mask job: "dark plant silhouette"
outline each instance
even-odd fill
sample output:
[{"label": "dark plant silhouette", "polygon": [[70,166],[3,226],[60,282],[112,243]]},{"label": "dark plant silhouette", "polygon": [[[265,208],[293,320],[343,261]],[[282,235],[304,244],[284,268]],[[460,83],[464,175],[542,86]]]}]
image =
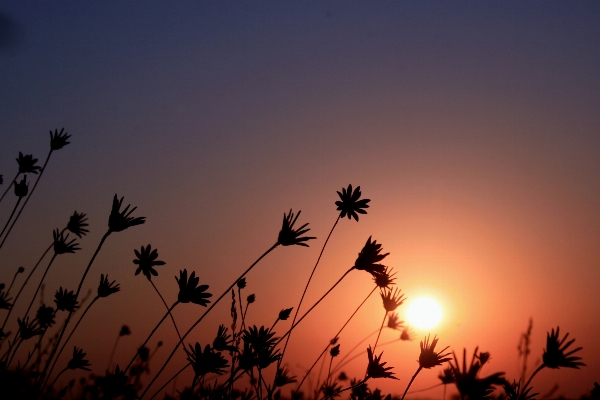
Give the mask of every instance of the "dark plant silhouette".
[{"label": "dark plant silhouette", "polygon": [[133,260],[134,264],[139,265],[134,275],[138,275],[141,271],[145,277],[149,280],[151,280],[151,275],[156,276],[158,275],[157,271],[153,268],[154,266],[165,265],[165,261],[157,260],[158,256],[157,249],[152,250],[150,243],[147,247],[142,246],[140,251],[134,249],[135,254],[137,259]]},{"label": "dark plant silhouette", "polygon": [[67,225],[67,229],[76,235],[80,238],[90,232],[86,227],[90,225],[87,222],[88,218],[87,218],[85,213],[78,213],[76,210],[72,216],[71,216]]},{"label": "dark plant silhouette", "polygon": [[[484,398],[489,395],[495,390],[495,386],[505,385],[506,381],[504,378],[504,372],[495,373],[484,378],[479,377],[482,366],[489,360],[489,353],[484,352],[478,354],[478,347],[473,353],[468,369],[467,366],[466,349],[463,350],[463,357],[462,370],[455,353],[453,356],[454,365],[451,359],[449,365],[449,369],[454,382],[449,382],[455,384],[462,399],[473,399]],[[445,381],[440,377],[443,383]]]},{"label": "dark plant silhouette", "polygon": [[421,350],[418,361],[419,365],[418,369],[412,377],[402,397],[402,400],[404,399],[416,377],[422,369],[430,369],[443,363],[451,360],[451,358],[447,357],[450,353],[441,354],[449,348],[446,347],[440,351],[436,352],[435,349],[439,339],[434,337],[433,341],[429,342],[430,336],[428,335],[424,340],[420,342],[420,348]]},{"label": "dark plant silhouette", "polygon": [[140,225],[145,223],[145,217],[132,217],[131,214],[138,208],[136,207],[129,209],[132,205],[128,205],[121,211],[121,207],[123,203],[124,197],[118,198],[115,193],[113,201],[112,207],[108,222],[109,232],[119,232],[134,226]]},{"label": "dark plant silhouette", "polygon": [[43,305],[41,305],[38,309],[36,313],[36,318],[41,328],[45,330],[55,324],[55,318],[56,312],[54,308]]},{"label": "dark plant silhouette", "polygon": [[386,363],[381,361],[381,359],[383,352],[380,353],[379,356],[374,356],[373,351],[370,347],[367,350],[368,358],[367,377],[372,378],[384,378],[397,379],[391,371],[392,367],[385,367]]},{"label": "dark plant silhouette", "polygon": [[227,360],[224,359],[220,352],[211,349],[210,345],[206,345],[203,352],[201,344],[196,343],[194,347],[189,345],[188,359],[193,367],[196,377],[204,377],[206,374],[213,373],[220,375],[224,373],[226,368],[229,366]]},{"label": "dark plant silhouette", "polygon": [[396,310],[405,300],[404,295],[400,293],[400,289],[397,288],[393,289],[382,289],[380,292],[381,297],[385,311],[385,312],[377,338],[373,347],[373,350],[375,350],[388,313]]},{"label": "dark plant silhouette", "polygon": [[75,311],[78,307],[78,302],[76,297],[74,291],[68,291],[60,287],[57,291],[55,295],[55,299],[54,301],[57,307],[57,310],[66,311],[71,313]]},{"label": "dark plant silhouette", "polygon": [[50,130],[51,148],[52,152],[53,151],[61,149],[66,145],[70,143],[70,142],[66,141],[72,136],[64,132],[64,126],[59,133],[57,129],[56,128],[53,134]]},{"label": "dark plant silhouette", "polygon": [[370,199],[360,199],[361,193],[359,186],[352,190],[352,185],[348,185],[347,189],[342,188],[342,192],[337,192],[341,200],[334,203],[338,206],[337,210],[340,211],[340,217],[343,218],[347,215],[348,219],[354,218],[356,221],[360,220],[357,213],[364,214],[368,213],[363,209],[369,208]]},{"label": "dark plant silhouette", "polygon": [[0,309],[2,309],[11,310],[11,309],[13,305],[11,302],[12,299],[9,296],[8,290],[4,289],[5,285],[4,284],[0,284]]},{"label": "dark plant silhouette", "polygon": [[594,383],[594,387],[591,391],[591,392],[590,396],[591,400],[600,400],[600,385],[596,382]]},{"label": "dark plant silhouette", "polygon": [[301,210],[294,218],[294,214],[290,208],[290,211],[287,215],[284,213],[283,221],[281,230],[278,236],[278,243],[284,246],[296,245],[308,247],[307,241],[314,239],[316,239],[316,237],[301,236],[310,230],[307,223],[294,230],[294,226],[301,213]]},{"label": "dark plant silhouette", "polygon": [[527,386],[521,388],[521,382],[512,381],[514,383],[505,382],[503,386],[504,391],[506,395],[507,400],[535,400],[535,396],[539,395],[539,393],[531,393],[532,388]]},{"label": "dark plant silhouette", "polygon": [[385,273],[385,266],[378,263],[389,255],[389,253],[381,254],[382,245],[378,244],[376,240],[372,241],[370,236],[356,260],[353,269],[361,270],[371,273],[374,277]]},{"label": "dark plant silhouette", "polygon": [[97,297],[101,298],[110,296],[112,294],[116,293],[120,291],[120,285],[115,283],[116,281],[109,282],[108,275],[101,274],[100,283],[97,290]]},{"label": "dark plant silhouette", "polygon": [[210,287],[207,285],[202,285],[198,286],[199,278],[195,276],[195,272],[192,272],[189,277],[186,268],[182,271],[180,271],[180,278],[175,277],[179,287],[178,301],[181,303],[194,303],[206,307],[211,301],[207,299],[213,296],[205,291]]},{"label": "dark plant silhouette", "polygon": [[[14,192],[18,199],[5,225],[0,233],[0,238],[4,234],[20,204],[21,200],[26,196],[28,192],[28,184],[26,180],[27,176],[24,176],[20,183],[17,183],[15,179],[14,184]],[[6,235],[8,237],[8,231]]]}]

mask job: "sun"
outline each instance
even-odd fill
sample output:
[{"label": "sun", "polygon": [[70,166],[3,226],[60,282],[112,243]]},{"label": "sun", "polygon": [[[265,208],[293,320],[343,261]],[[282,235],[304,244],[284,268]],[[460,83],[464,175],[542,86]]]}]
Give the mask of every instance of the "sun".
[{"label": "sun", "polygon": [[439,304],[434,299],[427,297],[419,297],[410,303],[407,308],[407,319],[411,325],[421,329],[429,329],[438,325],[442,318],[442,310]]}]

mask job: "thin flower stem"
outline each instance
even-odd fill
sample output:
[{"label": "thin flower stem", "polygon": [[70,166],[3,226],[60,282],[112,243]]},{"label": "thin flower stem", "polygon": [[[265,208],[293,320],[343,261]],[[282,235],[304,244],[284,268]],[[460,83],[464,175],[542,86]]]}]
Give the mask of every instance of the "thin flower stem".
[{"label": "thin flower stem", "polygon": [[0,244],[0,249],[12,230],[22,212],[27,204],[29,200],[32,196],[45,170],[53,150],[51,149],[39,174],[37,178],[33,187],[26,198],[24,203],[10,227],[4,238]]},{"label": "thin flower stem", "polygon": [[524,389],[528,387],[528,386],[531,382],[534,376],[540,371],[547,366],[543,363],[533,372],[533,373],[530,377],[527,382],[523,387]]},{"label": "thin flower stem", "polygon": [[333,371],[334,373],[338,370],[341,365],[345,365],[344,362],[360,345],[366,341],[372,336],[378,332],[378,330],[376,329],[370,333],[360,341],[353,347],[348,351],[346,353],[340,360],[337,365],[334,369]]},{"label": "thin flower stem", "polygon": [[374,345],[373,349],[373,353],[374,353],[377,346],[377,344],[379,340],[381,332],[382,332],[383,326],[385,322],[386,318],[388,314],[388,313],[387,309],[386,312],[382,321],[381,326],[378,333],[377,338]]},{"label": "thin flower stem", "polygon": [[47,274],[57,255],[56,252],[52,257],[36,289],[28,307],[25,314],[24,318],[26,318],[27,317],[36,298],[40,288],[42,285]]},{"label": "thin flower stem", "polygon": [[401,399],[402,400],[404,400],[405,397],[408,392],[410,387],[418,374],[421,370],[422,368],[420,365],[419,367],[415,373],[412,377]]},{"label": "thin flower stem", "polygon": [[14,275],[10,285],[7,290],[7,297],[9,293],[13,286],[15,281],[16,281],[16,278],[19,274],[20,273],[18,269],[17,271]]},{"label": "thin flower stem", "polygon": [[[46,362],[44,369],[40,375],[39,380],[40,381],[45,378],[46,373],[59,346],[67,327],[70,322],[73,312],[74,311],[70,311],[68,315],[58,338],[54,346],[50,356]],[[88,265],[82,277],[77,290],[75,297],[77,300],[79,297],[80,291],[86,276],[107,237],[111,234],[111,230],[108,230],[103,236]],[[47,377],[46,380],[47,383]]]},{"label": "thin flower stem", "polygon": [[14,182],[15,181],[16,181],[20,173],[19,170],[13,179],[9,184],[2,196],[0,198],[0,203],[4,197],[5,197],[9,190],[12,186]]},{"label": "thin flower stem", "polygon": [[114,345],[113,346],[106,369],[107,371],[111,369],[112,360],[113,360],[116,349],[118,344],[121,337],[121,335],[118,335]]},{"label": "thin flower stem", "polygon": [[[45,251],[39,259],[29,274],[19,290],[13,302],[13,306],[6,316],[2,326],[0,329],[4,328],[14,307],[22,292],[24,288],[27,284],[29,280],[40,264],[43,259],[46,255],[53,247],[53,242]],[[64,228],[63,231],[64,233]]]},{"label": "thin flower stem", "polygon": [[16,211],[22,199],[22,197],[19,197],[18,200],[15,205],[4,227],[0,233],[0,237],[3,235],[10,222]]},{"label": "thin flower stem", "polygon": [[[338,216],[325,241],[320,253],[307,282],[300,300],[295,312],[294,317],[292,321],[292,326],[295,324],[296,320],[308,288],[314,274],[319,263],[325,248],[332,234],[340,219],[340,213]],[[279,368],[283,360],[287,347],[289,341],[291,336],[291,332],[287,337],[283,348],[282,353],[277,366]]]},{"label": "thin flower stem", "polygon": [[151,396],[149,400],[151,400],[155,398],[163,389],[179,375],[191,365],[190,363],[185,363],[187,364],[183,367],[174,375],[162,386]]},{"label": "thin flower stem", "polygon": [[348,387],[340,390],[334,393],[330,396],[328,396],[323,400],[330,399],[331,399],[343,392],[346,391],[351,390],[360,386],[366,383],[370,378],[371,377],[366,377],[366,378],[359,382],[354,385]]},{"label": "thin flower stem", "polygon": [[[344,366],[351,362],[352,361],[362,356],[366,353],[366,349],[365,351],[350,358],[344,362],[340,361],[340,362],[334,369],[332,373],[336,373],[338,371]],[[401,339],[396,339],[386,342],[385,342],[379,345],[380,348],[397,342],[401,341]],[[372,333],[376,333],[376,331]],[[372,334],[368,336],[372,336]]]},{"label": "thin flower stem", "polygon": [[[417,390],[413,390],[410,394],[419,393],[425,392],[443,385],[445,385],[444,383],[440,383],[429,387]],[[444,393],[444,397],[445,399],[445,395]],[[445,391],[445,386],[444,389]]]},{"label": "thin flower stem", "polygon": [[[341,333],[361,307],[363,306],[370,296],[374,293],[378,286],[375,286],[371,292],[370,292],[347,320],[334,337],[338,337]],[[302,380],[294,392],[298,391],[312,370],[323,356],[329,348],[330,344],[329,343],[321,353],[317,359],[306,373]],[[331,371],[328,375],[328,379],[331,373]],[[370,336],[373,334],[369,335]]]},{"label": "thin flower stem", "polygon": [[47,330],[45,330],[40,337],[34,348],[28,355],[28,357],[26,361],[20,369],[24,371],[27,365],[32,358],[35,353],[35,350],[40,348],[41,347],[41,343],[45,334]]},{"label": "thin flower stem", "polygon": [[[13,354],[8,358],[8,360],[6,364],[5,369],[8,370],[10,365],[18,350],[18,349],[23,342],[25,340],[21,338],[18,340],[18,344],[15,347]],[[10,346],[9,348],[9,355],[10,353]],[[15,340],[17,340],[16,337]],[[14,345],[14,342],[13,343]]]},{"label": "thin flower stem", "polygon": [[52,373],[54,368],[58,361],[64,349],[74,333],[77,328],[88,311],[92,306],[99,298],[99,296],[96,296],[92,301],[86,308],[79,319],[67,338],[64,342],[60,350],[57,354],[54,360],[54,362],[48,373],[48,378],[50,377]]},{"label": "thin flower stem", "polygon": [[241,290],[238,286],[238,294],[240,311],[240,315],[242,319],[242,322],[240,326],[240,333],[244,328],[244,324],[245,326],[243,307],[241,294]]},{"label": "thin flower stem", "polygon": [[170,311],[169,307],[161,294],[158,290],[153,281],[151,279],[150,282],[161,299],[165,307],[169,313],[169,315],[172,321],[177,334],[179,339],[181,340],[181,335],[177,326],[174,318],[171,312]]},{"label": "thin flower stem", "polygon": [[249,267],[224,291],[221,295],[200,317],[188,330],[182,337],[168,357],[160,369],[155,375],[139,398],[143,398],[143,397],[165,368],[170,361],[180,345],[182,345],[183,341],[192,331],[204,318],[220,301],[233,287],[236,283],[252,270],[253,267],[267,255],[277,247],[279,246],[279,242],[277,242],[266,251]]},{"label": "thin flower stem", "polygon": [[314,392],[315,400],[318,396],[318,395],[320,388],[320,380],[324,366],[326,360],[327,359],[323,358],[321,364],[319,371],[319,372],[317,375],[317,379]]},{"label": "thin flower stem", "polygon": [[129,369],[139,354],[140,349],[144,348],[145,346],[156,331],[158,328],[166,318],[167,316],[171,315],[171,311],[179,304],[179,301],[177,301],[169,308],[168,308],[166,313],[161,319],[151,332],[144,342],[138,349],[133,357],[126,367],[124,371],[125,374]]},{"label": "thin flower stem", "polygon": [[346,271],[338,281],[312,306],[308,311],[304,313],[302,317],[294,324],[292,326],[276,343],[277,344],[281,342],[284,338],[288,336],[295,327],[318,305],[336,286],[355,268],[351,267],[350,269]]}]

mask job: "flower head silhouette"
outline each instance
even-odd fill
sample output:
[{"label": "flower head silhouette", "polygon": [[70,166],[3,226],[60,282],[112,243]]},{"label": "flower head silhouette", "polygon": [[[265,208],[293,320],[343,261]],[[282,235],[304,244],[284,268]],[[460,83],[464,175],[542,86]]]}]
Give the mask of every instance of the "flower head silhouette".
[{"label": "flower head silhouette", "polygon": [[356,221],[360,220],[357,213],[364,214],[368,213],[363,209],[369,208],[370,199],[360,199],[361,193],[359,185],[356,189],[352,190],[352,185],[348,185],[347,189],[342,188],[342,192],[336,191],[340,198],[340,201],[336,201],[337,209],[340,213],[340,218],[344,218],[347,214],[348,219],[354,218]]},{"label": "flower head silhouette", "polygon": [[435,337],[431,343],[429,343],[430,336],[428,335],[424,340],[420,342],[420,346],[421,350],[418,362],[421,368],[429,369],[434,367],[443,363],[451,360],[451,358],[447,356],[451,353],[441,354],[449,348],[447,347],[438,352],[435,352],[435,347],[439,339]]},{"label": "flower head silhouette", "polygon": [[20,182],[14,181],[14,192],[16,196],[20,198],[23,197],[27,196],[28,192],[28,184],[26,180],[27,176],[24,176],[22,180]]},{"label": "flower head silhouette", "polygon": [[521,382],[512,381],[514,382],[512,384],[506,381],[503,385],[503,388],[506,395],[507,400],[535,400],[535,396],[539,395],[539,393],[531,393],[533,388],[525,386],[526,387],[521,388]]},{"label": "flower head silhouette", "polygon": [[119,333],[119,337],[126,336],[130,335],[132,333],[127,325],[123,325]]},{"label": "flower head silhouette", "polygon": [[283,309],[279,312],[278,317],[278,319],[283,321],[287,320],[290,316],[291,312],[292,312],[293,308],[289,308],[287,309]]},{"label": "flower head silhouette", "polygon": [[448,368],[443,369],[441,373],[438,375],[438,379],[440,379],[441,383],[445,385],[454,383],[455,381],[452,368],[450,367],[446,367]]},{"label": "flower head silhouette", "polygon": [[213,342],[213,349],[220,351],[228,351],[230,352],[237,351],[237,348],[233,345],[233,341],[231,337],[228,333],[228,329],[223,325],[221,324],[218,329],[217,335]]},{"label": "flower head silhouette", "polygon": [[16,159],[19,166],[19,173],[30,173],[37,174],[41,169],[41,167],[35,165],[39,159],[34,159],[32,155],[24,155],[19,151],[19,157]]},{"label": "flower head silhouette", "polygon": [[121,212],[121,208],[123,201],[124,197],[118,199],[115,193],[113,200],[113,202],[108,224],[109,228],[109,232],[119,232],[131,227],[145,223],[145,217],[132,217],[131,214],[135,211],[137,207],[133,207],[129,211],[130,205],[127,205]]},{"label": "flower head silhouette", "polygon": [[479,374],[484,364],[488,361],[490,357],[489,353],[483,352],[478,354],[478,348],[475,348],[471,361],[467,369],[467,362],[466,349],[463,350],[463,367],[461,371],[459,362],[455,354],[453,354],[454,362],[450,361],[449,366],[457,388],[462,397],[472,399],[485,398],[495,390],[494,385],[503,385],[506,381],[504,378],[504,372],[495,373],[484,378],[480,378]]},{"label": "flower head silhouette", "polygon": [[414,334],[410,327],[405,327],[402,332],[400,336],[400,339],[404,341],[410,341],[414,340]]},{"label": "flower head silhouette", "polygon": [[368,360],[367,377],[372,378],[384,378],[399,379],[394,376],[394,373],[389,371],[394,367],[385,367],[386,362],[381,363],[381,359],[383,352],[381,352],[379,356],[374,356],[373,352],[370,345],[367,350]]},{"label": "flower head silhouette", "polygon": [[266,368],[275,361],[279,360],[281,356],[278,350],[275,349],[278,338],[274,337],[275,333],[262,326],[259,329],[256,325],[243,331],[242,337],[244,344],[244,348],[240,360],[240,366],[247,370],[255,366],[262,368]]},{"label": "flower head silhouette", "polygon": [[388,288],[394,284],[396,272],[393,272],[393,269],[386,267],[384,269],[383,273],[379,273],[372,276],[377,286],[381,289]]},{"label": "flower head silhouette", "polygon": [[289,369],[284,367],[285,368],[278,368],[276,372],[276,375],[274,381],[274,386],[277,387],[282,387],[289,384],[297,382],[297,381],[295,376],[291,376],[290,373]]},{"label": "flower head silhouette", "polygon": [[591,395],[590,396],[591,400],[600,400],[600,385],[596,382],[594,383],[594,387],[591,391]]},{"label": "flower head silhouette", "polygon": [[50,130],[50,135],[51,143],[50,141],[52,151],[61,149],[61,148],[70,143],[70,142],[66,141],[72,136],[66,133],[68,132],[64,132],[64,128],[63,127],[59,133],[57,129],[55,129],[54,134]]},{"label": "flower head silhouette", "polygon": [[120,291],[120,285],[115,283],[116,281],[109,282],[108,275],[101,274],[101,279],[97,291],[97,297],[107,297],[111,295]]},{"label": "flower head silhouette", "polygon": [[203,352],[201,344],[197,343],[193,347],[189,344],[188,358],[195,372],[196,376],[202,377],[209,373],[214,373],[220,375],[226,371],[223,369],[229,367],[227,360],[223,358],[220,352],[215,351],[210,348],[210,345],[206,345]]},{"label": "flower head silhouette", "polygon": [[18,318],[17,320],[21,337],[23,340],[27,340],[35,336],[40,335],[44,333],[44,329],[41,328],[36,320],[29,321],[29,317],[24,317],[24,319]]},{"label": "flower head silhouette", "polygon": [[236,284],[239,289],[242,289],[246,287],[246,278],[244,277],[240,279],[239,279]]},{"label": "flower head silhouette", "polygon": [[0,174],[0,185],[3,184],[3,175]]},{"label": "flower head silhouette", "polygon": [[67,225],[68,230],[76,235],[80,238],[85,235],[90,231],[86,228],[89,224],[85,223],[88,219],[84,213],[79,213],[78,214],[76,210],[72,216],[71,216]]},{"label": "flower head silhouette", "polygon": [[65,311],[74,312],[74,310],[78,308],[78,302],[74,291],[67,291],[61,287],[56,291],[54,303],[55,302],[58,310]]},{"label": "flower head silhouette", "polygon": [[104,376],[96,378],[96,382],[103,395],[103,398],[108,399],[113,399],[122,396],[128,399],[133,399],[137,397],[135,389],[133,385],[128,383],[128,378],[124,371],[120,369],[118,365],[117,365],[114,373],[108,373]]},{"label": "flower head silhouette", "polygon": [[3,284],[4,283],[0,284],[0,309],[4,309],[9,310],[13,307],[11,302],[12,298],[8,297],[9,295],[8,290],[4,290],[5,285]]},{"label": "flower head silhouette", "polygon": [[403,326],[404,321],[400,320],[397,313],[391,313],[390,315],[389,313],[387,327],[394,330],[400,330],[404,325]]},{"label": "flower head silhouette", "polygon": [[580,357],[571,355],[579,351],[583,348],[581,346],[566,353],[565,352],[568,348],[576,339],[572,339],[566,343],[569,333],[566,334],[562,340],[559,340],[559,328],[558,326],[555,332],[552,328],[552,332],[547,334],[547,344],[542,358],[545,366],[554,369],[562,367],[579,369],[580,366],[585,366]]},{"label": "flower head silhouette", "polygon": [[330,349],[330,355],[333,359],[333,357],[337,357],[340,353],[340,344],[338,344],[336,345]]},{"label": "flower head silhouette", "polygon": [[134,264],[139,265],[134,275],[138,275],[141,271],[150,281],[152,275],[156,276],[158,275],[157,271],[153,268],[154,266],[165,265],[165,261],[155,260],[158,258],[158,254],[157,249],[152,250],[150,243],[147,247],[142,246],[139,252],[134,249],[137,259],[133,260]]},{"label": "flower head silhouette", "polygon": [[180,278],[175,277],[179,287],[178,301],[182,303],[187,303],[191,302],[206,307],[210,302],[209,298],[213,295],[205,291],[210,287],[207,285],[202,285],[198,286],[199,278],[195,276],[195,272],[192,272],[188,278],[187,270],[180,271]]},{"label": "flower head silhouette", "polygon": [[255,302],[256,298],[256,295],[255,294],[252,294],[248,295],[246,299],[247,301],[247,303],[251,304]]},{"label": "flower head silhouette", "polygon": [[83,353],[83,350],[76,347],[74,349],[72,359],[68,363],[67,368],[73,370],[80,369],[88,371],[92,371],[89,367],[90,365],[89,361],[85,359],[86,353]]},{"label": "flower head silhouette", "polygon": [[389,253],[381,254],[382,245],[377,243],[376,240],[371,241],[372,236],[369,238],[355,261],[354,268],[360,270],[366,271],[375,276],[385,273],[387,267],[378,263],[390,254]]},{"label": "flower head silhouette", "polygon": [[316,237],[301,236],[310,230],[307,223],[304,224],[298,228],[294,230],[294,225],[299,216],[301,212],[300,210],[294,218],[294,214],[290,208],[290,211],[287,215],[284,213],[283,221],[281,230],[278,236],[278,243],[284,246],[296,245],[308,247],[308,244],[304,243],[309,240],[315,239]]},{"label": "flower head silhouette", "polygon": [[36,318],[41,328],[45,329],[54,325],[55,321],[55,311],[52,307],[48,307],[42,304],[36,313]]},{"label": "flower head silhouette", "polygon": [[405,300],[404,294],[400,294],[400,289],[396,288],[394,290],[390,289],[383,289],[380,293],[382,300],[384,308],[387,312],[391,312],[396,310]]},{"label": "flower head silhouette", "polygon": [[327,381],[322,384],[320,390],[323,394],[325,399],[334,398],[341,396],[340,391],[341,393],[342,387],[338,385],[336,381],[329,382]]},{"label": "flower head silhouette", "polygon": [[69,233],[65,237],[64,232],[60,232],[57,228],[53,232],[53,237],[54,241],[53,246],[55,254],[75,253],[76,250],[80,250],[78,246],[79,244],[75,242],[77,240],[75,239],[68,241]]}]

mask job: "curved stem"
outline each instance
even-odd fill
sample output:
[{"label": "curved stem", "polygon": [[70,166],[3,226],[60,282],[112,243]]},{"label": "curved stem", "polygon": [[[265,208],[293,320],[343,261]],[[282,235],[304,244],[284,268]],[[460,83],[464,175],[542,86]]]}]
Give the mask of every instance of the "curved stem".
[{"label": "curved stem", "polygon": [[50,377],[56,364],[58,361],[64,349],[74,333],[77,328],[88,311],[92,306],[99,298],[97,295],[92,301],[86,308],[79,319],[67,338],[64,342],[60,350],[57,354],[53,364],[48,373],[48,377]]},{"label": "curved stem", "polygon": [[3,194],[0,198],[0,202],[5,197],[9,190],[12,186],[14,182],[15,181],[16,181],[20,173],[21,172],[17,172],[17,173],[13,179],[13,180],[10,181],[10,183]]},{"label": "curved stem", "polygon": [[156,287],[153,281],[151,279],[150,282],[161,299],[164,305],[167,310],[170,317],[172,321],[177,334],[179,339],[181,340],[181,335],[179,331],[174,318],[169,307],[161,294]]},{"label": "curved stem", "polygon": [[[341,368],[359,357],[363,356],[367,351],[365,349],[365,351],[350,358],[344,362],[340,361],[341,362],[337,364],[332,373],[335,373],[341,369]],[[401,339],[397,339],[386,342],[385,342],[379,345],[379,347],[383,347],[397,342],[401,341]]]},{"label": "curved stem", "polygon": [[[293,326],[295,323],[302,304],[308,288],[314,274],[322,256],[325,248],[332,234],[340,219],[340,213],[338,216],[325,241],[315,264],[307,282],[295,312],[294,317],[291,324]],[[283,360],[287,347],[289,341],[291,336],[291,332],[287,337],[283,348],[282,353],[277,365],[278,369],[279,369]]]},{"label": "curved stem", "polygon": [[305,313],[303,315],[296,323],[292,325],[290,329],[276,342],[276,344],[280,343],[284,338],[288,336],[295,327],[318,305],[336,286],[355,268],[351,267],[350,269],[345,272],[342,276],[324,295]]},{"label": "curved stem", "polygon": [[162,386],[151,396],[149,400],[151,400],[155,397],[171,382],[186,369],[192,365],[190,363],[186,363],[186,365],[182,368],[174,375]]},{"label": "curved stem", "polygon": [[[358,311],[375,291],[378,287],[376,285],[373,290],[369,293],[361,303],[355,310],[340,329],[335,336],[337,339],[341,333],[350,321]],[[300,388],[312,370],[316,365],[321,357],[325,354],[330,345],[329,343],[321,353],[317,359],[306,373],[298,386],[293,392],[297,392]],[[328,378],[330,377],[331,371],[328,374]]]},{"label": "curved stem", "polygon": [[57,255],[56,252],[52,257],[36,289],[28,307],[25,314],[24,318],[26,318],[33,304],[38,293],[40,288],[42,285],[47,274]]},{"label": "curved stem", "polygon": [[4,238],[0,244],[0,249],[12,230],[22,212],[27,204],[29,200],[32,196],[45,170],[53,150],[51,149],[41,170],[36,180],[34,185],[26,199],[24,203],[10,227]]},{"label": "curved stem", "polygon": [[158,328],[166,318],[167,316],[171,315],[171,311],[173,310],[175,306],[179,304],[179,301],[177,301],[169,308],[168,308],[166,313],[161,319],[151,332],[144,342],[138,349],[133,357],[124,370],[125,374],[129,369],[139,354],[140,350],[145,347],[145,346],[156,331]]},{"label": "curved stem", "polygon": [[35,271],[45,256],[53,247],[53,242],[45,251],[39,259],[27,277],[25,281],[22,285],[13,302],[13,306],[6,316],[2,326],[0,329],[4,328],[14,307],[22,292],[32,275]]},{"label": "curved stem", "polygon": [[533,372],[533,373],[530,377],[527,382],[524,386],[523,389],[527,388],[530,383],[535,375],[545,367],[547,366],[543,363]]},{"label": "curved stem", "polygon": [[[72,310],[67,317],[59,336],[54,346],[50,356],[46,362],[44,369],[40,375],[39,380],[44,379],[45,375],[56,352],[72,316],[73,312]],[[102,246],[104,242],[110,234],[111,232],[109,229],[104,235],[101,240],[90,261],[83,275],[79,284],[78,289],[74,298],[78,299],[81,288],[86,276]]]},{"label": "curved stem", "polygon": [[19,197],[18,200],[15,205],[4,227],[0,233],[0,238],[4,233],[16,211],[22,199],[22,197]]},{"label": "curved stem", "polygon": [[160,369],[155,375],[146,388],[140,397],[140,399],[143,397],[170,361],[177,350],[184,340],[192,331],[204,318],[220,301],[233,287],[237,282],[241,279],[261,260],[278,246],[279,246],[279,241],[272,246],[265,252],[232,283],[221,295],[202,315],[188,330],[182,337],[168,357]]},{"label": "curved stem", "polygon": [[388,313],[387,309],[386,312],[382,321],[381,326],[378,333],[377,338],[376,340],[372,351],[375,353],[375,350],[377,346],[378,340],[379,342],[380,335],[382,331],[385,320],[388,314]]},{"label": "curved stem", "polygon": [[404,400],[405,397],[408,392],[410,387],[418,374],[421,370],[422,368],[420,365],[419,367],[415,373],[412,377],[401,399],[402,400]]}]

